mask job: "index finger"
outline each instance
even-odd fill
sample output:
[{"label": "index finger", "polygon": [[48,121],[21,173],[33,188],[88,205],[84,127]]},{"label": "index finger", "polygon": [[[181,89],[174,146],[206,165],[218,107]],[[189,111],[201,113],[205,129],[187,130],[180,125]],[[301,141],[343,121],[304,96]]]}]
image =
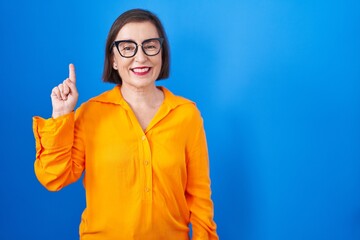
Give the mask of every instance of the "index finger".
[{"label": "index finger", "polygon": [[69,79],[74,83],[76,83],[76,79],[75,68],[74,64],[69,64]]}]

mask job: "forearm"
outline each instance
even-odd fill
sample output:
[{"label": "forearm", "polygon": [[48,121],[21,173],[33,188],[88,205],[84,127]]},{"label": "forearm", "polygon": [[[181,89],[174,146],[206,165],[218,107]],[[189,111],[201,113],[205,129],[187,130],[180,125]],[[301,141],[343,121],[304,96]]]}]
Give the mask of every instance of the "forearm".
[{"label": "forearm", "polygon": [[214,217],[214,208],[213,203],[211,199],[210,180],[199,178],[193,181],[197,183],[190,183],[187,189],[187,200],[190,211],[190,221],[192,225],[193,233],[193,240],[214,240],[218,239],[216,231],[216,225],[213,219]]},{"label": "forearm", "polygon": [[36,159],[34,165],[35,173],[39,181],[50,191],[58,191],[63,187],[77,180],[81,175],[83,168],[81,162],[73,160],[74,138],[74,114],[72,113],[56,119],[44,119],[37,117],[33,117],[33,129],[36,142]]},{"label": "forearm", "polygon": [[190,213],[190,221],[192,225],[193,233],[193,240],[217,240],[218,238],[216,231],[216,225],[213,219],[214,215],[214,207],[211,198],[211,191],[209,171],[209,163],[207,147],[205,133],[202,125],[194,136],[194,141],[191,142],[190,150],[187,155],[188,157],[188,181],[186,191],[186,196]]}]

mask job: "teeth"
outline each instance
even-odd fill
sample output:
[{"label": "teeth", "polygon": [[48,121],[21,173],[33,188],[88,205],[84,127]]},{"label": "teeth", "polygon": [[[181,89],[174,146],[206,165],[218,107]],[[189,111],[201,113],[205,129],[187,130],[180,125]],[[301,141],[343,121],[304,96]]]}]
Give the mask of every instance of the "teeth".
[{"label": "teeth", "polygon": [[134,72],[141,73],[149,71],[149,68],[137,68],[133,69]]}]

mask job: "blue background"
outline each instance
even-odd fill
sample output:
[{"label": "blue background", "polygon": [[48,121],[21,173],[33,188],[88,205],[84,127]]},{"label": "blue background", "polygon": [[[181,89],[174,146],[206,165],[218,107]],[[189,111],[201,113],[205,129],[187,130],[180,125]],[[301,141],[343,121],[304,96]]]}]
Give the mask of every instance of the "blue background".
[{"label": "blue background", "polygon": [[68,0],[54,1],[0,1],[0,41],[1,63],[0,67],[2,116],[0,127],[2,139],[1,148],[0,201],[0,239],[21,239],[54,240],[77,239],[81,212],[85,206],[84,191],[80,181],[56,193],[46,191],[36,179],[33,170],[35,145],[32,133],[32,115],[51,117],[50,93],[52,88],[68,76],[68,65],[71,61],[76,65],[80,103],[114,86],[101,81],[105,40],[111,25],[118,15],[131,8],[140,7],[154,11],[163,22],[170,42],[172,58],[171,78],[160,83],[176,93],[196,101],[204,117],[210,155],[213,198],[215,205],[215,218],[221,239],[273,240],[333,240],[360,240],[360,2],[355,0],[321,1],[262,0],[246,1],[167,1],[163,0],[101,1],[80,1]]}]

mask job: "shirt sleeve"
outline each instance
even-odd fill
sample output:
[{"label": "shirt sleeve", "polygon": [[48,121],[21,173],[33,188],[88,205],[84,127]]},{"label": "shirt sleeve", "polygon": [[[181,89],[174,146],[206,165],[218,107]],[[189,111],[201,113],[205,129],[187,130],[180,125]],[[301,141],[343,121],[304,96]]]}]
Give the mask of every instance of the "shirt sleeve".
[{"label": "shirt sleeve", "polygon": [[34,165],[35,173],[40,183],[47,189],[51,191],[57,191],[80,178],[84,169],[84,149],[80,134],[80,129],[79,124],[75,124],[75,114],[73,112],[55,119],[44,119],[40,117],[33,117],[33,129],[36,145],[36,159]]},{"label": "shirt sleeve", "polygon": [[190,221],[192,225],[192,240],[217,240],[218,236],[216,232],[216,225],[213,219],[214,212],[213,207],[213,203],[211,199],[211,192],[209,170],[209,166],[208,153],[205,133],[202,121],[200,118],[197,131],[195,131],[189,142],[187,157],[187,170],[188,176],[187,178],[186,197],[190,211]]}]

